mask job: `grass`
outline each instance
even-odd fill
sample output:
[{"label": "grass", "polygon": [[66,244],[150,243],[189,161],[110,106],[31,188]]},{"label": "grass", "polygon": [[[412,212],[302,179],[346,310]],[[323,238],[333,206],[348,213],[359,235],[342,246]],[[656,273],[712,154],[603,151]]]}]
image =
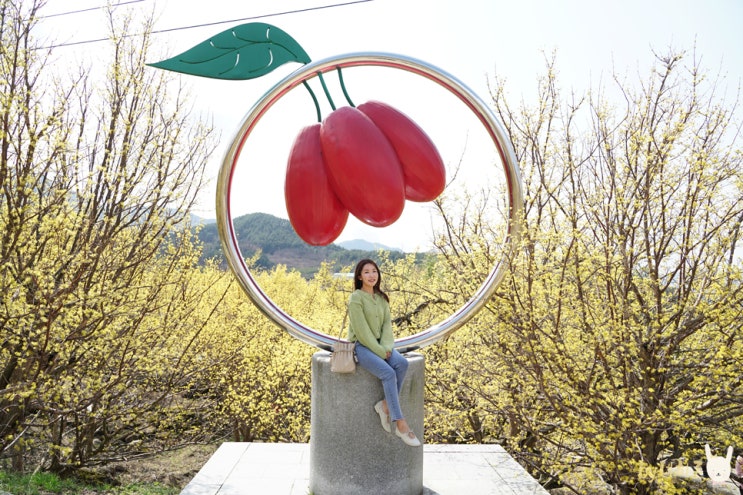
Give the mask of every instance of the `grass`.
[{"label": "grass", "polygon": [[193,445],[149,457],[117,462],[99,469],[79,473],[77,477],[63,477],[47,472],[39,472],[32,474],[22,474],[5,468],[0,464],[0,495],[10,494],[15,495],[177,495],[207,461],[217,448],[219,444]]},{"label": "grass", "polygon": [[175,495],[181,491],[177,488],[165,486],[159,483],[137,483],[124,486],[112,486],[104,484],[93,484],[72,478],[63,478],[53,473],[41,472],[30,474],[19,474],[0,470],[0,492],[7,492],[13,495],[52,495],[56,494],[65,495]]}]

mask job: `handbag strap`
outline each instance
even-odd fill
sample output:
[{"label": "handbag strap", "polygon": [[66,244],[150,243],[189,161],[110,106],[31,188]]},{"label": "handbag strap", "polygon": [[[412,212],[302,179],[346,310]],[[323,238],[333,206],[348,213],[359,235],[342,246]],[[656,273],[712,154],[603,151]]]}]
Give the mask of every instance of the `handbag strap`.
[{"label": "handbag strap", "polygon": [[346,309],[341,327],[337,341],[340,341],[344,330],[346,321],[348,316],[348,310],[346,307]]}]

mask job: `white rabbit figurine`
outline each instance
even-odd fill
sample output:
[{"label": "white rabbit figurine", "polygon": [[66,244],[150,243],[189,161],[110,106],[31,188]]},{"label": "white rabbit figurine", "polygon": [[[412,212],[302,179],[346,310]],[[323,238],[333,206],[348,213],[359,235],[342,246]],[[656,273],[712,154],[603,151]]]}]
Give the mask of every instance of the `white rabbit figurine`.
[{"label": "white rabbit figurine", "polygon": [[711,450],[708,444],[705,445],[705,450],[707,461],[706,468],[709,478],[714,482],[724,482],[729,480],[731,471],[731,463],[733,451],[733,447],[729,445],[727,452],[727,457],[714,456],[711,454]]}]

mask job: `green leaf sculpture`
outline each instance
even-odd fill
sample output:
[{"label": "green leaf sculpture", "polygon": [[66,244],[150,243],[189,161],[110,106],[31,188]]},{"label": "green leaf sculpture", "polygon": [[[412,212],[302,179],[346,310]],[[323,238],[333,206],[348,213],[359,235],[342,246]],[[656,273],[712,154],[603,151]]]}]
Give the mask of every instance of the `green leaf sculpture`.
[{"label": "green leaf sculpture", "polygon": [[309,63],[311,60],[302,47],[286,32],[274,26],[263,23],[248,23],[228,29],[171,58],[147,65],[158,68],[193,75],[218,79],[235,80],[244,80],[260,77],[289,62]]}]

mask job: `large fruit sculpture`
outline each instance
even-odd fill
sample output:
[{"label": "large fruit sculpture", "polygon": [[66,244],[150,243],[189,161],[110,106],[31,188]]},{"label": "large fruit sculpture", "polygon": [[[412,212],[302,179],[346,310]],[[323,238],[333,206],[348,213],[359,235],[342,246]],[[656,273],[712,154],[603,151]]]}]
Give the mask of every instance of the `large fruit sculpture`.
[{"label": "large fruit sculpture", "polygon": [[[287,213],[295,232],[307,243],[313,245],[328,245],[342,233],[350,213],[363,222],[374,227],[389,226],[399,219],[403,212],[406,200],[421,202],[433,201],[444,190],[446,181],[444,164],[432,140],[415,122],[399,110],[379,101],[369,101],[356,107],[349,99],[341,77],[341,85],[350,105],[336,108],[327,92],[333,111],[323,120],[315,97],[319,123],[303,128],[295,140],[288,157],[284,190]],[[161,68],[197,75],[227,79],[247,79],[261,76],[289,61],[310,62],[306,53],[289,35],[278,28],[264,23],[250,23],[227,30],[175,57],[150,65]]]},{"label": "large fruit sculpture", "polygon": [[[503,162],[508,191],[508,221],[505,231],[503,258],[497,260],[483,283],[466,303],[444,320],[418,333],[395,340],[395,348],[403,352],[422,348],[444,338],[463,325],[484,306],[505,276],[508,268],[507,259],[514,253],[523,203],[518,162],[506,132],[485,103],[458,80],[425,62],[401,55],[377,53],[363,53],[340,55],[314,62],[290,36],[276,27],[261,23],[252,23],[231,28],[172,58],[149,65],[173,71],[213,78],[241,80],[259,77],[288,62],[298,62],[306,65],[285,77],[259,99],[246,115],[225,155],[217,181],[216,208],[218,228],[225,256],[242,287],[257,307],[276,324],[301,341],[329,351],[338,339],[306,325],[280,308],[257,283],[240,251],[231,211],[232,178],[243,146],[260,119],[291,90],[303,85],[311,95],[317,111],[317,123],[304,127],[296,137],[288,158],[284,188],[287,211],[295,232],[310,245],[328,245],[343,232],[350,213],[367,224],[382,227],[395,222],[400,216],[407,201],[427,202],[437,198],[446,186],[445,168],[433,142],[413,120],[385,103],[370,101],[357,106],[353,104],[343,83],[342,68],[373,66],[399,69],[431,81],[453,94],[480,119]],[[322,77],[335,70],[348,105],[337,109]],[[308,81],[316,79],[322,86],[333,111],[323,119],[317,99]]]}]

